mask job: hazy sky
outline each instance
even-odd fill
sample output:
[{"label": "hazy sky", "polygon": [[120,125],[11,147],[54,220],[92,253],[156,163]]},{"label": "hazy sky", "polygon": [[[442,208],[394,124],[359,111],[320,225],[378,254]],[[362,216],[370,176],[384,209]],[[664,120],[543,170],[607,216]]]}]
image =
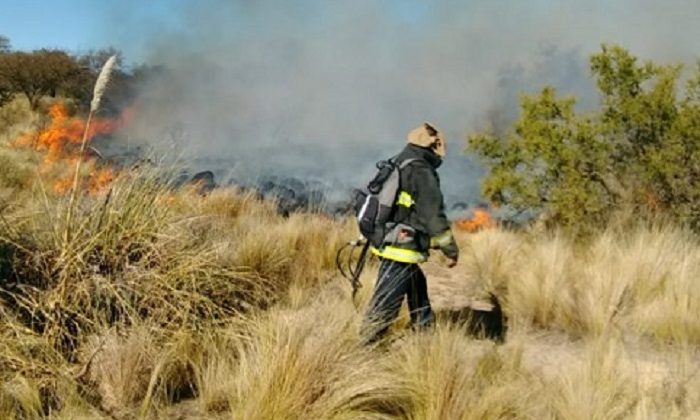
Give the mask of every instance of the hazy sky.
[{"label": "hazy sky", "polygon": [[[151,36],[165,30],[186,31],[185,12],[189,7],[211,7],[212,2],[192,0],[0,0],[0,34],[10,38],[15,49],[28,50],[48,47],[65,49],[76,52],[109,46],[114,46],[125,52],[128,61],[137,62],[144,60],[147,53],[144,45]],[[383,5],[399,21],[412,22],[417,20],[429,10],[430,2],[419,0],[379,0]],[[241,21],[235,22],[236,16],[228,16],[232,25],[244,25],[245,16],[243,12],[239,17]],[[302,15],[310,3],[301,1],[299,10]]]},{"label": "hazy sky", "polygon": [[[691,25],[700,20],[700,2],[696,0],[501,0],[488,2],[476,0],[374,0],[376,7],[366,8],[370,14],[382,10],[388,12],[382,17],[394,21],[434,26],[440,31],[439,26],[452,19],[464,19],[466,14],[473,14],[489,20],[482,21],[486,37],[494,27],[506,33],[517,33],[517,28],[528,27],[540,35],[541,41],[552,40],[586,48],[611,40],[625,44],[637,43],[636,48],[649,51],[665,51],[669,57],[688,50],[689,45],[696,51],[699,47],[700,25]],[[255,4],[253,0],[0,0],[0,34],[9,36],[17,49],[31,49],[45,47],[57,47],[75,51],[112,45],[126,51],[128,60],[139,61],[145,57],[147,40],[156,33],[167,31],[183,32],[188,30],[187,15],[202,9],[215,9],[223,5],[237,5],[240,13],[227,13],[226,18],[231,26],[236,26],[243,32],[256,29],[246,24],[246,9]],[[356,3],[339,0],[308,1],[273,1],[261,0],[260,3],[272,4],[271,9],[297,10],[291,18],[308,23],[324,19],[324,10],[332,14],[338,5]]]},{"label": "hazy sky", "polygon": [[[117,39],[113,34],[130,33],[137,37],[147,35],[149,21],[160,27],[166,24],[177,25],[180,4],[185,2],[178,0],[148,0],[144,1],[98,0],[0,0],[0,34],[10,37],[14,48],[27,50],[48,47],[54,47],[76,52],[113,45],[125,51],[129,60],[136,61],[140,59],[141,46]],[[123,10],[124,14],[120,17],[117,10]],[[144,24],[132,25],[140,21]],[[128,14],[127,20],[122,18]]]},{"label": "hazy sky", "polygon": [[605,42],[620,43],[640,57],[665,62],[695,63],[700,53],[700,0],[288,0],[17,0],[0,0],[0,34],[8,36],[16,49],[59,47],[75,52],[112,45],[124,52],[126,63],[141,62],[166,65],[169,76],[144,90],[129,140],[149,144],[175,136],[189,155],[201,159],[203,167],[238,168],[240,173],[275,173],[343,180],[356,186],[371,167],[371,162],[399,151],[409,130],[424,120],[431,120],[447,133],[449,160],[441,171],[446,190],[453,197],[476,201],[480,171],[475,161],[463,153],[466,134],[483,126],[487,115],[516,116],[520,92],[533,92],[550,83],[565,94],[576,94],[587,106],[595,106],[596,98],[587,67],[587,58]]}]

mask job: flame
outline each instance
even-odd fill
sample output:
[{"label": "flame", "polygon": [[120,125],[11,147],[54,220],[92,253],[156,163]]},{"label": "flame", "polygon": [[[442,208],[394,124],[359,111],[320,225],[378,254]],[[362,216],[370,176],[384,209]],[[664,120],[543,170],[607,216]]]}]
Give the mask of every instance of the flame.
[{"label": "flame", "polygon": [[[91,164],[90,171],[86,180],[84,180],[83,187],[87,189],[87,192],[94,195],[106,189],[110,186],[116,175],[115,171],[108,167],[98,167],[92,162],[88,162]],[[53,187],[54,192],[60,195],[68,193],[72,187],[74,180],[73,174],[60,178],[54,182]]]},{"label": "flame", "polygon": [[106,167],[101,167],[103,168],[93,169],[90,173],[88,184],[88,191],[93,194],[96,194],[110,186],[115,177],[114,171],[110,168]]},{"label": "flame", "polygon": [[65,176],[56,181],[53,186],[54,192],[61,195],[68,193],[73,183],[73,176]]},{"label": "flame", "polygon": [[[77,156],[87,122],[78,117],[71,117],[66,106],[63,102],[57,102],[51,105],[49,112],[50,121],[47,127],[26,133],[21,136],[13,143],[17,146],[30,147],[36,150],[45,152],[44,163],[51,164],[63,159]],[[96,118],[91,121],[86,141],[90,142],[95,136],[112,133],[119,127],[119,120]]]},{"label": "flame", "polygon": [[[79,152],[87,122],[81,118],[71,115],[65,103],[61,102],[54,102],[48,110],[49,122],[45,127],[27,132],[19,136],[12,144],[15,147],[29,148],[44,153],[41,171],[46,173],[63,164],[69,168],[74,168],[79,156]],[[110,185],[115,176],[114,171],[110,168],[101,166],[89,155],[86,159],[89,175],[81,186],[91,193],[96,193]],[[125,123],[129,117],[133,114],[133,110],[127,109],[124,113],[124,118],[92,118],[87,134],[87,144],[95,137],[112,133]],[[58,178],[53,185],[53,190],[58,194],[66,194],[72,186],[74,175],[70,174]]]},{"label": "flame", "polygon": [[482,229],[487,229],[495,227],[495,223],[488,210],[478,208],[473,210],[473,217],[469,219],[461,219],[455,222],[456,226],[460,229],[469,232],[475,232]]}]

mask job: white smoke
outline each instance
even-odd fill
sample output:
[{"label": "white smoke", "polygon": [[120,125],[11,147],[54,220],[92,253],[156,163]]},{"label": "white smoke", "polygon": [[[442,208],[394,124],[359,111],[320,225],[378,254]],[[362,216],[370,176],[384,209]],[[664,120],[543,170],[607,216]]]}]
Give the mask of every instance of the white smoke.
[{"label": "white smoke", "polygon": [[[331,1],[208,0],[173,3],[167,22],[145,21],[129,12],[139,3],[134,0],[109,8],[110,17],[119,16],[118,42],[142,50],[146,62],[165,66],[167,75],[144,90],[129,140],[150,143],[172,138],[203,165],[231,168],[235,175],[255,176],[270,173],[335,180],[346,185],[359,185],[369,172],[374,161],[401,151],[407,131],[426,119],[432,121],[447,133],[449,158],[442,170],[444,187],[452,199],[477,200],[480,166],[463,152],[466,133],[484,126],[485,119],[497,113],[506,122],[517,114],[519,92],[537,90],[545,83],[553,84],[563,92],[580,95],[584,106],[596,105],[592,81],[588,80],[587,59],[604,42],[620,43],[641,57],[663,60],[693,62],[700,37],[700,3],[691,0],[553,1],[540,0],[478,1],[369,0]],[[134,35],[148,33],[145,39]]]}]

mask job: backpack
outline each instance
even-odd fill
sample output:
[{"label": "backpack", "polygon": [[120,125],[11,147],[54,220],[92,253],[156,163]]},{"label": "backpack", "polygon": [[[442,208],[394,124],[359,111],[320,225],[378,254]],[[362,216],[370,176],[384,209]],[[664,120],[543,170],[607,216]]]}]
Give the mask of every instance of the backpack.
[{"label": "backpack", "polygon": [[356,190],[355,201],[355,210],[360,231],[370,244],[378,248],[382,245],[387,234],[389,222],[394,210],[400,185],[400,170],[417,159],[413,158],[407,159],[398,164],[393,159],[383,160],[376,164],[377,171],[364,190]]}]

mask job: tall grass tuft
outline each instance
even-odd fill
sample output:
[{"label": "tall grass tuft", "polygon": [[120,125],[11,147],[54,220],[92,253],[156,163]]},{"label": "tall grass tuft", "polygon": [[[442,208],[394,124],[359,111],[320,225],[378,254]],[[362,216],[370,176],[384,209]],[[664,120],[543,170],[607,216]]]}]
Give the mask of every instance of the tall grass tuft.
[{"label": "tall grass tuft", "polygon": [[700,319],[700,296],[693,285],[700,272],[700,244],[694,235],[685,230],[671,226],[641,226],[625,233],[611,229],[585,243],[576,242],[567,236],[554,232],[535,237],[494,232],[484,232],[468,237],[463,245],[468,262],[463,272],[467,279],[496,294],[501,300],[512,324],[521,324],[535,328],[560,330],[579,336],[607,334],[611,329],[628,331],[662,340],[681,342],[700,343],[699,324],[695,320]]},{"label": "tall grass tuft", "polygon": [[66,216],[66,224],[64,234],[64,242],[70,242],[72,231],[72,218],[75,203],[78,193],[80,170],[86,146],[89,138],[90,126],[93,117],[98,110],[103,95],[110,80],[116,61],[116,56],[112,55],[105,63],[101,69],[95,84],[90,110],[86,123],[76,164],[71,190],[70,199]]},{"label": "tall grass tuft", "polygon": [[239,345],[237,362],[232,369],[233,377],[237,378],[229,391],[231,410],[235,418],[255,419],[278,418],[283,419],[306,418],[387,418],[405,415],[411,406],[406,390],[401,381],[397,381],[373,359],[377,356],[360,346],[352,316],[354,309],[349,301],[326,300],[322,300],[303,310],[278,311],[253,323],[248,330],[249,338]]},{"label": "tall grass tuft", "polygon": [[[191,327],[234,314],[249,305],[265,305],[267,290],[264,280],[248,269],[221,263],[212,244],[203,244],[188,220],[172,211],[166,202],[179,199],[169,186],[167,174],[151,169],[141,169],[119,175],[108,193],[97,197],[79,196],[71,228],[74,233],[68,242],[63,241],[59,232],[65,231],[63,214],[68,211],[65,200],[58,198],[38,205],[36,216],[16,215],[6,218],[0,227],[0,238],[13,256],[11,302],[27,319],[30,327],[40,332],[64,352],[71,353],[76,349],[79,336],[107,325],[123,323],[129,326],[147,318],[167,328]],[[42,214],[54,214],[60,217],[38,217]]]}]

